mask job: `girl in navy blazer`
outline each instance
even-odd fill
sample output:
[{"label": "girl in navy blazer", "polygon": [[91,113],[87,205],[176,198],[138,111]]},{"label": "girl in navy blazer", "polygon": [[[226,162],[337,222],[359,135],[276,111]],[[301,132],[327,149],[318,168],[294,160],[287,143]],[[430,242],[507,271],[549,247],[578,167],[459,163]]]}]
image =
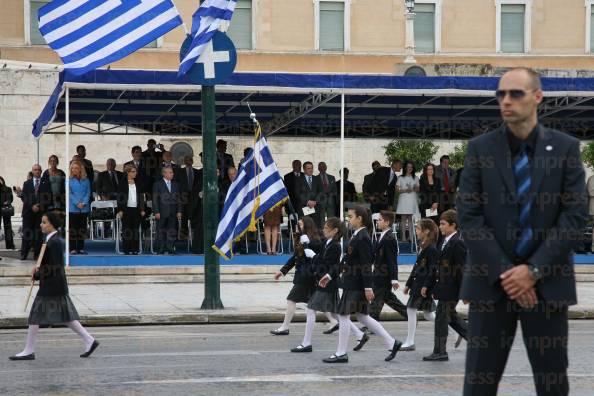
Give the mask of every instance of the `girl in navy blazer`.
[{"label": "girl in navy blazer", "polygon": [[[368,210],[361,206],[356,206],[348,211],[349,225],[354,231],[345,255],[339,269],[339,285],[343,290],[337,309],[339,320],[339,341],[336,353],[322,361],[329,363],[348,363],[348,357],[346,351],[351,328],[350,314],[355,314],[358,321],[383,339],[390,352],[384,361],[391,361],[401,347],[402,343],[394,338],[374,319],[369,316],[369,303],[374,299],[372,273],[372,245],[368,230],[371,224],[371,218]],[[354,350],[359,350],[362,346],[360,342]],[[321,285],[330,281],[322,279]]]},{"label": "girl in navy blazer", "polygon": [[438,262],[439,257],[439,253],[435,246],[438,236],[438,228],[434,221],[427,218],[420,220],[415,229],[417,237],[421,242],[421,250],[418,255],[416,262],[407,281],[404,293],[410,295],[407,303],[408,325],[408,333],[407,338],[401,350],[406,351],[415,351],[415,336],[417,321],[417,311],[422,310],[426,320],[435,321],[435,304],[431,296],[432,272]]}]

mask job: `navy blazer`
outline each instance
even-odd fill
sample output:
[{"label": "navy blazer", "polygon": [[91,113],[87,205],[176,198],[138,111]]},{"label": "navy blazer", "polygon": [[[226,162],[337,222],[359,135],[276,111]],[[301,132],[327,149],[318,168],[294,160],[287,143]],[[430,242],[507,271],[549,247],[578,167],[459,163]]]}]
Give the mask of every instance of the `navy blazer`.
[{"label": "navy blazer", "polygon": [[439,257],[439,253],[434,245],[429,245],[418,254],[416,261],[406,283],[406,287],[410,288],[410,298],[421,296],[421,290],[423,287],[427,287],[429,296],[431,294],[432,280],[432,273],[437,265]]},{"label": "navy blazer", "polygon": [[[293,284],[314,284],[315,280],[314,275],[312,259],[308,258],[304,255],[300,256],[295,253],[280,270],[280,271],[284,276],[295,267],[295,272],[293,280]],[[322,242],[318,240],[319,241],[312,241],[303,247],[313,250],[317,254],[319,254],[322,248]]]},{"label": "navy blazer", "polygon": [[[329,243],[324,242],[320,253],[313,258],[313,266],[315,274],[316,290],[324,292],[337,292],[338,288],[339,272],[341,249],[340,243],[334,240]],[[319,282],[326,274],[330,275],[331,279],[329,283],[324,288],[319,286]]]},{"label": "navy blazer", "polygon": [[398,280],[397,249],[397,242],[392,232],[388,231],[376,245],[374,251],[373,284],[374,288],[391,288],[392,280]]},{"label": "navy blazer", "polygon": [[52,197],[51,187],[48,179],[40,178],[40,182],[37,193],[35,193],[34,183],[33,179],[24,182],[22,189],[21,200],[23,201],[22,216],[25,217],[34,214],[32,207],[37,204],[40,206],[40,211],[36,213],[44,213],[53,202]]},{"label": "navy blazer", "polygon": [[64,248],[64,241],[55,233],[46,243],[46,249],[40,266],[34,274],[34,279],[39,280],[39,287],[38,296],[63,296],[69,293],[65,271]]},{"label": "navy blazer", "polygon": [[152,210],[154,214],[159,214],[163,217],[177,216],[175,215],[182,212],[181,195],[179,184],[173,180],[171,182],[171,193],[169,191],[163,177],[155,182],[153,186],[152,203]]},{"label": "navy blazer", "polygon": [[359,231],[356,235],[351,238],[345,255],[341,263],[340,269],[341,277],[340,287],[346,290],[355,290],[362,291],[367,288],[372,288],[373,284],[372,269],[373,254],[372,253],[372,243],[368,231],[364,228]]},{"label": "navy blazer", "polygon": [[461,286],[463,273],[464,264],[466,260],[467,252],[466,246],[461,238],[459,233],[455,233],[450,239],[441,251],[441,245],[438,246],[439,252],[439,259],[432,273],[432,292],[438,300],[451,301],[457,301],[459,298],[459,291]]},{"label": "navy blazer", "polygon": [[[500,282],[500,274],[517,264],[514,251],[518,239],[513,236],[521,229],[518,222],[519,214],[512,163],[512,158],[505,125],[496,130],[472,139],[469,143],[458,194],[457,205],[462,236],[468,248],[468,257],[465,267],[460,297],[472,301],[496,302],[506,296]],[[547,302],[562,307],[577,303],[573,256],[573,249],[584,229],[587,216],[587,195],[585,183],[585,174],[580,155],[580,141],[567,134],[538,125],[534,132],[537,136],[532,163],[531,186],[529,191],[535,202],[529,219],[534,233],[533,248],[525,262],[539,268],[544,277],[536,286],[538,294]]]}]

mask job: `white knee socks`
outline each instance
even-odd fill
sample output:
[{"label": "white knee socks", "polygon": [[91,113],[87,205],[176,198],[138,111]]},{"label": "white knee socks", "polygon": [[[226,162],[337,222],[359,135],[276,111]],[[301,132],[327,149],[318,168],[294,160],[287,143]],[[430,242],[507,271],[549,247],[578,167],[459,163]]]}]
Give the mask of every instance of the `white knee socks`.
[{"label": "white knee socks", "polygon": [[350,335],[351,327],[352,322],[349,315],[338,315],[339,325],[339,336],[338,347],[336,352],[336,356],[341,356],[346,354],[348,345],[348,340]]},{"label": "white knee socks", "polygon": [[66,323],[67,326],[82,338],[86,348],[85,352],[89,351],[94,341],[94,339],[86,330],[80,323],[79,321],[72,321]]},{"label": "white knee socks", "polygon": [[383,327],[380,323],[368,315],[357,313],[357,320],[365,325],[370,330],[375,334],[381,337],[384,341],[387,347],[391,350],[394,346],[395,340]]},{"label": "white knee socks", "polygon": [[311,341],[314,328],[316,320],[316,311],[307,308],[306,313],[306,324],[304,336],[303,340],[301,345],[305,347],[310,346],[312,342]]},{"label": "white knee socks", "polygon": [[20,357],[29,355],[33,353],[34,353],[35,349],[36,340],[39,329],[39,325],[29,325],[28,330],[26,344],[25,349],[21,352],[16,355],[16,356]]},{"label": "white knee socks", "polygon": [[408,331],[407,338],[403,346],[407,347],[410,346],[414,345],[415,334],[416,330],[417,318],[417,310],[413,308],[407,308],[408,322]]},{"label": "white knee socks", "polygon": [[329,312],[325,312],[324,314],[327,318],[329,322],[329,327],[331,328],[335,326],[338,322],[337,315]]},{"label": "white knee socks", "polygon": [[283,323],[278,329],[279,331],[288,330],[291,322],[296,311],[296,303],[292,301],[288,300],[287,301],[287,307]]}]

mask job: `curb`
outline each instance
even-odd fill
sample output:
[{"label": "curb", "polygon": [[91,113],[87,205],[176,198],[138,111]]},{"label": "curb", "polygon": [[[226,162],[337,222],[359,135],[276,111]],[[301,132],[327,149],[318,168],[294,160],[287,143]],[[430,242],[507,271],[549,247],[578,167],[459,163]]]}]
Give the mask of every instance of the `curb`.
[{"label": "curb", "polygon": [[[124,326],[169,325],[218,324],[267,323],[281,323],[284,317],[284,312],[269,312],[263,311],[245,312],[230,310],[217,310],[183,314],[135,314],[113,315],[82,315],[81,320],[85,326]],[[0,329],[26,328],[28,316],[17,316],[0,318]],[[594,320],[594,308],[592,309],[570,309],[568,316],[570,320]],[[397,312],[384,312],[381,316],[381,321],[405,321]],[[295,314],[293,322],[305,322],[306,314],[301,312]],[[326,322],[325,315],[318,314],[317,321]],[[462,318],[466,319],[467,315],[465,311],[458,312]]]}]

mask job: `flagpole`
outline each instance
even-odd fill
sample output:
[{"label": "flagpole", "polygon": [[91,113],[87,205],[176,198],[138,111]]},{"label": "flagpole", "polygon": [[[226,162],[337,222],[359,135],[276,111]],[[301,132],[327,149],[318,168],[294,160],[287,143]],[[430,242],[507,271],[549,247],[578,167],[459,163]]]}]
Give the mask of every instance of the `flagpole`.
[{"label": "flagpole", "polygon": [[204,280],[205,294],[201,309],[223,309],[224,307],[220,298],[220,274],[219,255],[212,247],[215,243],[218,224],[219,200],[217,174],[216,135],[216,112],[215,87],[202,85],[201,95],[202,109],[203,166],[203,204],[204,256]]},{"label": "flagpole", "polygon": [[69,87],[66,82],[65,97],[65,124],[66,132],[65,136],[66,152],[66,163],[68,167],[66,171],[65,184],[65,213],[66,217],[65,222],[65,260],[66,268],[68,268],[70,263],[70,259],[69,232],[70,232],[69,221],[70,217],[69,212],[69,204],[70,202],[69,191],[70,159],[69,143],[70,123],[69,94]]},{"label": "flagpole", "polygon": [[341,123],[340,158],[340,170],[341,174],[340,193],[340,220],[343,221],[344,219],[344,184],[345,180],[344,167],[344,145],[345,123],[345,101],[344,88],[341,95]]}]

